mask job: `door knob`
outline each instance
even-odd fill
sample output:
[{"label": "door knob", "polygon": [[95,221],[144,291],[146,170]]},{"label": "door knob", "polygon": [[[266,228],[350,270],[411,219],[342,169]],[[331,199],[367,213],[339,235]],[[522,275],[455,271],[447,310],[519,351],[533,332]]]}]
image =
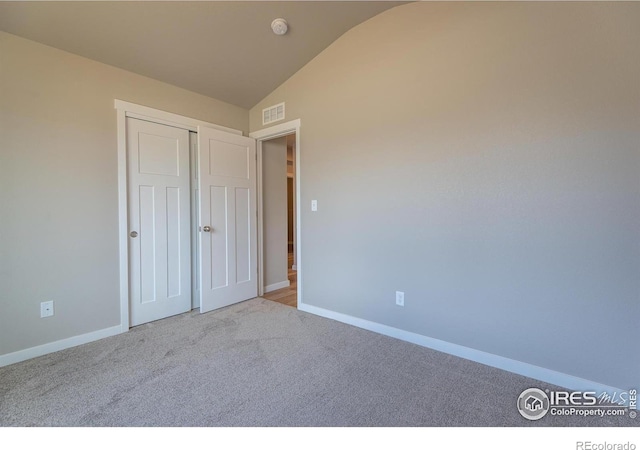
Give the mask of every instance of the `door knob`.
[{"label": "door knob", "polygon": [[204,232],[209,232],[211,231],[211,227],[209,226],[204,226],[203,229]]},{"label": "door knob", "polygon": [[136,238],[138,235],[137,231],[132,231],[131,230],[130,235],[132,238]]}]

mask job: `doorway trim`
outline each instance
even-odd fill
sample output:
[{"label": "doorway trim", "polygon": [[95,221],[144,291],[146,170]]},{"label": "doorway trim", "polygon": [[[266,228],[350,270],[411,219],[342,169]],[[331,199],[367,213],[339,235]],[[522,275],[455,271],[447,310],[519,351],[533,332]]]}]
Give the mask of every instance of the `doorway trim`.
[{"label": "doorway trim", "polygon": [[296,137],[295,162],[295,180],[296,184],[295,188],[296,206],[296,229],[297,297],[298,310],[303,302],[302,292],[301,235],[301,203],[300,188],[301,184],[300,159],[300,133],[301,123],[300,118],[250,133],[249,137],[256,139],[257,159],[257,169],[258,229],[258,296],[264,295],[264,242],[263,229],[264,225],[263,196],[263,142],[269,140],[289,135],[295,133]]},{"label": "doorway trim", "polygon": [[117,111],[117,153],[118,175],[118,207],[119,267],[120,331],[125,333],[130,328],[129,274],[128,233],[128,208],[127,185],[127,140],[126,119],[129,117],[197,132],[201,126],[217,129],[238,135],[243,135],[242,131],[168,112],[120,100],[115,98],[114,107]]}]

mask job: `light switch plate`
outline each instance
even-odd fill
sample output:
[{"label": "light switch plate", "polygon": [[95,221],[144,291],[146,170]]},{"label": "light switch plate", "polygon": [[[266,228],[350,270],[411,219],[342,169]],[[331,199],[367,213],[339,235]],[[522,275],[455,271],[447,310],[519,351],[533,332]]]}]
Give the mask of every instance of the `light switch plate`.
[{"label": "light switch plate", "polygon": [[311,203],[311,210],[313,211],[317,211],[317,200],[312,200]]}]

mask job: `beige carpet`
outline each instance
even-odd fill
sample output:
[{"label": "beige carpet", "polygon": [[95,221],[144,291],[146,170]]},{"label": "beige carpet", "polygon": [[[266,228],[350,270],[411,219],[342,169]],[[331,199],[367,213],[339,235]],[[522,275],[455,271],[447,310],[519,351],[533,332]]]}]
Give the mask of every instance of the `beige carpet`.
[{"label": "beige carpet", "polygon": [[639,425],[629,418],[599,419],[546,417],[536,422],[524,420],[516,409],[516,398],[526,387],[547,387],[536,381],[312,315],[263,299],[255,299],[203,315],[193,312],[137,327],[127,333],[6,367],[0,369],[0,425],[7,426],[529,426],[600,426]]}]

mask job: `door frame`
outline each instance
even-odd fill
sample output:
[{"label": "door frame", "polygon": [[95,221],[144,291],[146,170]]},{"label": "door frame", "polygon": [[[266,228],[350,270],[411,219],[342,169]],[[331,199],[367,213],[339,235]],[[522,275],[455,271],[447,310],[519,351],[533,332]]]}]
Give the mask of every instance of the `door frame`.
[{"label": "door frame", "polygon": [[295,209],[296,231],[297,297],[298,310],[303,302],[302,289],[302,266],[301,219],[301,201],[300,188],[301,184],[300,157],[300,135],[301,123],[300,118],[250,133],[249,137],[256,139],[257,165],[258,231],[258,296],[264,296],[264,238],[263,233],[264,229],[263,190],[263,142],[269,140],[289,135],[295,133],[296,137],[295,162]]},{"label": "door frame", "polygon": [[126,119],[129,117],[197,132],[199,127],[203,126],[220,130],[237,135],[243,135],[242,131],[168,112],[120,100],[115,98],[114,107],[117,111],[117,153],[118,175],[118,204],[119,270],[120,324],[121,332],[126,332],[130,327],[129,269],[128,232],[127,146],[127,140]]}]

